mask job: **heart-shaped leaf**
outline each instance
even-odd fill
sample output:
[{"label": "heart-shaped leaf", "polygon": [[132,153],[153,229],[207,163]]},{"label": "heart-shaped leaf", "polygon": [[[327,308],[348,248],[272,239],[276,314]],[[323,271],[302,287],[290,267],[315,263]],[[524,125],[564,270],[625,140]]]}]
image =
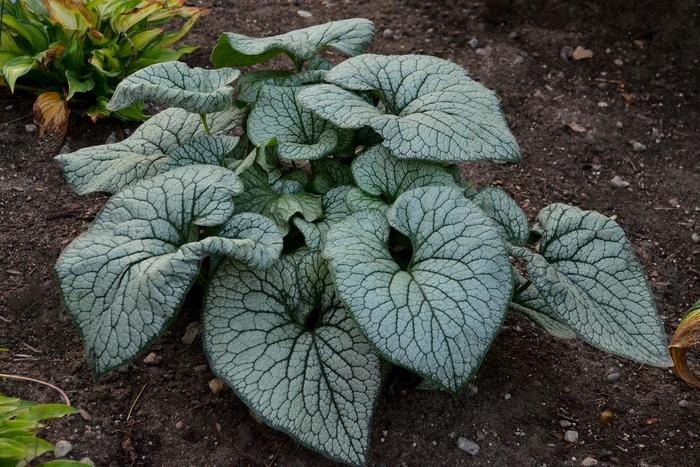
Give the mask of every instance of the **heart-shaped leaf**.
[{"label": "heart-shaped leaf", "polygon": [[[157,114],[144,123],[128,138],[116,143],[84,148],[72,153],[59,155],[55,158],[61,165],[68,183],[79,194],[98,192],[114,193],[139,180],[151,177],[161,172],[161,167],[168,162],[168,154],[185,151],[179,148],[194,137],[205,133],[200,116],[181,109],[171,108]],[[242,123],[245,117],[245,111],[236,109],[208,115],[207,119],[212,133],[223,133]],[[225,156],[217,153],[216,156]]]},{"label": "heart-shaped leaf", "polygon": [[239,397],[267,424],[290,435],[299,442],[335,460],[353,465],[365,465],[373,410],[381,384],[380,360],[336,296],[326,264],[318,252],[305,252],[282,258],[268,270],[258,270],[229,260],[223,264],[212,281],[205,302],[203,324],[203,340],[213,371],[230,385]]},{"label": "heart-shaped leaf", "polygon": [[316,192],[322,194],[327,192],[336,187],[355,184],[350,165],[341,160],[334,158],[324,158],[316,161],[311,161],[311,167],[314,175],[311,184],[311,188]]},{"label": "heart-shaped leaf", "polygon": [[190,68],[185,63],[177,61],[172,61],[164,63],[158,63],[144,68],[132,74],[119,83],[107,107],[111,112],[129,107],[138,102],[149,101],[169,107],[177,107],[192,112],[202,114],[211,113],[224,110],[233,104],[233,90],[228,84],[232,83],[241,73],[237,70],[230,68],[224,68],[217,70],[211,70],[200,68]]},{"label": "heart-shaped leaf", "polygon": [[519,273],[515,271],[516,285],[516,289],[511,307],[541,327],[551,335],[563,339],[572,339],[577,337],[576,333],[556,319],[556,315],[542,297],[534,286]]},{"label": "heart-shaped leaf", "polygon": [[456,187],[457,183],[453,175],[440,164],[426,161],[404,160],[392,156],[388,149],[381,146],[372,146],[357,157],[352,164],[352,172],[357,185],[368,194],[380,197],[386,202],[391,203],[402,193],[411,189],[426,186],[441,186]]},{"label": "heart-shaped leaf", "polygon": [[364,52],[374,39],[374,26],[372,22],[366,19],[358,18],[352,18],[309,27],[274,36],[262,38],[252,38],[241,34],[231,33],[225,33],[221,35],[211,54],[211,61],[216,67],[231,66],[249,66],[269,60],[284,52],[296,62],[306,61],[311,59],[325,48],[331,48],[345,55],[353,56]]},{"label": "heart-shaped leaf", "polygon": [[[330,70],[324,79],[331,84],[311,86],[299,92],[298,101],[306,108],[342,128],[358,129],[368,125],[384,138],[383,144],[398,158],[444,161],[466,161],[487,160],[518,161],[520,157],[519,148],[505,121],[497,98],[493,92],[467,77],[463,69],[451,62],[434,57],[415,55],[388,56],[365,54],[347,60]],[[385,110],[376,107],[349,91],[369,91],[378,95]]]},{"label": "heart-shaped leaf", "polygon": [[666,346],[666,336],[647,282],[633,248],[616,222],[599,213],[561,204],[552,204],[538,214],[536,229],[542,233],[538,254],[519,246],[510,249],[525,260],[530,279],[554,314],[554,318],[568,326],[587,342],[601,349],[647,364],[664,367],[671,366]]},{"label": "heart-shaped leaf", "polygon": [[174,168],[183,166],[200,164],[221,165],[224,159],[235,151],[240,141],[239,137],[223,135],[218,136],[205,134],[198,134],[193,137],[170,153],[159,169],[160,172],[165,172]]},{"label": "heart-shaped leaf", "polygon": [[[144,350],[164,331],[179,309],[199,270],[201,260],[210,254],[230,256],[255,267],[268,267],[281,252],[282,238],[270,220],[254,214],[233,215],[232,195],[242,190],[242,184],[230,170],[216,166],[196,165],[179,168],[133,185],[111,198],[88,230],[72,242],[60,256],[55,269],[65,306],[79,329],[84,341],[93,372],[97,377],[123,364]],[[198,228],[224,225],[217,236],[198,240]]]},{"label": "heart-shaped leaf", "polygon": [[254,104],[257,100],[261,89],[266,85],[292,87],[298,87],[307,84],[318,83],[322,82],[326,74],[326,70],[312,70],[295,73],[273,70],[261,70],[244,74],[237,80],[237,99],[248,104]]},{"label": "heart-shaped leaf", "polygon": [[[387,359],[429,378],[452,391],[458,391],[478,368],[504,318],[511,294],[512,284],[511,266],[502,241],[480,209],[464,196],[460,189],[439,187],[422,187],[407,192],[398,197],[386,216],[376,210],[359,212],[332,226],[326,237],[324,255],[329,259],[337,290],[367,337]],[[389,241],[391,227],[411,241],[412,253],[409,264],[402,268],[393,257]]]},{"label": "heart-shaped leaf", "polygon": [[325,240],[325,236],[331,225],[342,220],[350,214],[350,211],[346,201],[346,197],[352,188],[349,186],[340,186],[330,190],[322,196],[323,217],[315,222],[310,222],[301,217],[296,217],[292,220],[304,237],[306,245],[313,249],[321,249]]},{"label": "heart-shaped leaf", "polygon": [[493,220],[497,228],[505,240],[515,245],[521,246],[527,243],[529,236],[529,226],[527,216],[514,200],[502,189],[493,187],[488,187],[480,190],[472,197],[476,201],[489,218]]},{"label": "heart-shaped leaf", "polygon": [[352,142],[352,131],[342,130],[297,105],[296,96],[301,87],[264,85],[259,92],[254,106],[249,116],[247,128],[249,137],[253,144],[263,146],[275,141],[279,156],[284,159],[291,160],[312,160],[319,159],[344,149]]}]

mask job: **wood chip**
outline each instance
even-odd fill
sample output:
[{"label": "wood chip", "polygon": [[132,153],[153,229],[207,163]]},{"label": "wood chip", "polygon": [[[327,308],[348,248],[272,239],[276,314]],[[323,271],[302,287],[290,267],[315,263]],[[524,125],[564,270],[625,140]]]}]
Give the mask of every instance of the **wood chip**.
[{"label": "wood chip", "polygon": [[577,61],[581,60],[590,59],[593,57],[593,51],[590,50],[580,46],[578,46],[574,51],[572,54],[572,58]]}]

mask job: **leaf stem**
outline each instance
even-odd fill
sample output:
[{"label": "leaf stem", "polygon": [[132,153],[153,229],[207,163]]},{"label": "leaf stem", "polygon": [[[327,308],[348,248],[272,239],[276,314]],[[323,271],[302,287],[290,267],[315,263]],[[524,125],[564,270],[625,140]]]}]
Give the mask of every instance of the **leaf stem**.
[{"label": "leaf stem", "polygon": [[44,385],[53,389],[57,391],[67,406],[71,406],[70,400],[65,392],[60,388],[50,383],[41,380],[23,376],[17,375],[4,374],[0,373],[0,378],[9,379],[19,381],[25,381],[32,382]]},{"label": "leaf stem", "polygon": [[202,113],[200,113],[200,118],[204,128],[206,134],[211,135],[211,131],[209,126],[207,120],[206,114]]}]

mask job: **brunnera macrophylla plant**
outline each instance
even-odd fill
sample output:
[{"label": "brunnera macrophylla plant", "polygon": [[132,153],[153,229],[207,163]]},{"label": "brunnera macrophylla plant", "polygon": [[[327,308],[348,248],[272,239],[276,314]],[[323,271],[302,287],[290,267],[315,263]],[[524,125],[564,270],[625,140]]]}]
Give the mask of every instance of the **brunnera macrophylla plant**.
[{"label": "brunnera macrophylla plant", "polygon": [[[522,313],[560,339],[578,337],[603,350],[649,365],[669,366],[665,334],[638,259],[618,223],[601,214],[558,203],[543,208],[532,226],[518,204],[498,187],[475,188],[461,178],[455,164],[474,161],[518,162],[521,153],[492,92],[470,78],[459,65],[434,57],[418,55],[385,56],[365,53],[375,34],[371,21],[351,18],[262,39],[230,33],[222,34],[211,55],[215,70],[192,68],[177,62],[154,65],[131,75],[119,85],[108,107],[116,111],[146,99],[170,108],[152,117],[124,141],[57,156],[69,183],[78,193],[114,193],[88,230],[68,245],[55,268],[65,305],[82,335],[94,374],[99,377],[139,355],[168,328],[195,280],[207,284],[201,320],[204,349],[214,372],[266,423],[332,459],[352,465],[365,465],[373,412],[387,363],[403,367],[424,378],[425,386],[456,393],[473,377],[510,309]],[[291,58],[290,69],[241,72],[235,67],[259,64],[281,55]],[[351,57],[335,66],[322,57],[326,48]],[[244,127],[244,136],[232,136],[235,127]]]}]

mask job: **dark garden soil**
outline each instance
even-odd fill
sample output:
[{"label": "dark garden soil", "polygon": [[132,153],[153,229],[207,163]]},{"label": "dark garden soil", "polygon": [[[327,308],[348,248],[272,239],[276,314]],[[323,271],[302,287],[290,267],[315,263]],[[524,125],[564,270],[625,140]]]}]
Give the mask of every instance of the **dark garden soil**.
[{"label": "dark garden soil", "polygon": [[[212,7],[189,39],[203,48],[187,59],[190,63],[207,66],[210,48],[221,31],[267,35],[334,19],[362,16],[375,20],[378,32],[374,51],[386,53],[428,53],[453,60],[498,93],[525,157],[518,166],[483,163],[464,166],[464,174],[478,183],[504,186],[532,216],[549,202],[562,201],[615,216],[635,246],[650,280],[669,335],[700,290],[700,243],[692,241],[692,233],[700,234],[700,8],[694,0],[492,1],[361,0],[351,1],[207,1],[197,2]],[[152,347],[162,362],[148,366],[140,360],[96,383],[91,378],[78,334],[62,308],[51,270],[62,248],[87,227],[106,198],[99,195],[80,197],[69,190],[52,158],[56,150],[25,131],[32,103],[24,96],[0,100],[0,287],[0,345],[11,349],[0,356],[0,371],[48,380],[62,387],[84,414],[50,424],[44,433],[49,440],[70,439],[75,459],[88,455],[98,466],[279,466],[332,465],[329,461],[299,446],[284,435],[255,422],[244,405],[226,390],[214,396],[207,385],[212,376],[198,340],[188,346],[181,341],[188,323],[199,320],[196,304],[187,305],[169,332]],[[558,341],[516,316],[509,318],[472,385],[461,397],[409,389],[400,380],[384,390],[374,420],[370,464],[374,466],[451,466],[461,465],[538,466],[579,465],[589,455],[603,465],[700,466],[700,392],[678,380],[669,371],[643,366],[604,354],[578,341]],[[111,120],[94,125],[74,115],[67,138],[72,149],[103,143],[113,132],[122,139],[125,127]],[[56,394],[43,386],[1,381],[0,392],[45,401],[56,400]],[[456,448],[458,436],[477,441],[482,450],[475,458]],[[593,59],[576,61],[565,58],[579,44],[593,51]],[[563,440],[562,420],[580,435],[576,445]],[[605,409],[616,417],[606,426],[598,420]],[[628,186],[616,187],[609,181],[618,175]],[[621,376],[616,382],[607,382],[611,368]],[[308,20],[296,14],[301,8],[314,14]],[[632,141],[642,143],[647,149],[634,151]]]}]

